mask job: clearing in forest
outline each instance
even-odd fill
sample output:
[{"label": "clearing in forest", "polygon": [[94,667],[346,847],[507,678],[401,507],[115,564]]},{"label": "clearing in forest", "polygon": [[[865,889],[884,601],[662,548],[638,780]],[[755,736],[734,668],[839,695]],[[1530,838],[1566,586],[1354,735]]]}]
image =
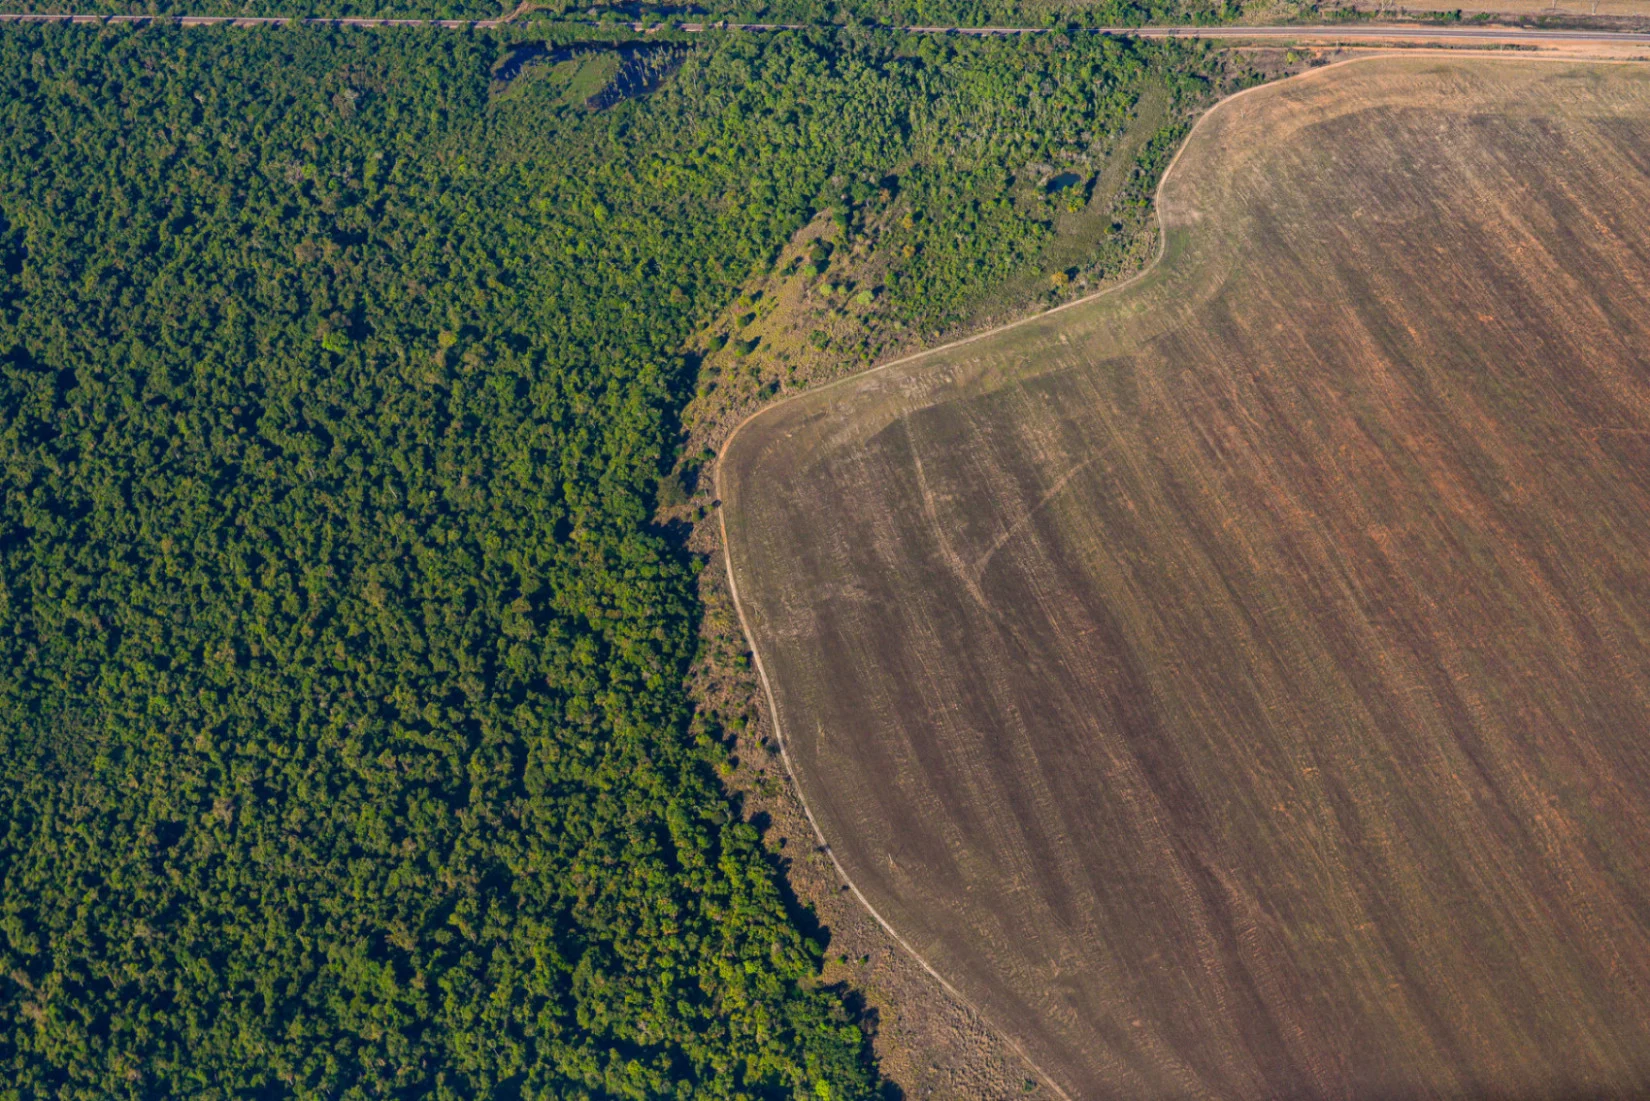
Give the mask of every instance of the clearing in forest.
[{"label": "clearing in forest", "polygon": [[802,792],[852,881],[923,958],[967,995],[1071,1096],[1545,1097],[1650,1094],[1650,218],[1650,68],[1409,56],[1338,65],[1228,100],[1199,125],[1160,190],[1165,256],[1135,284],[1040,319],[781,403],[745,424],[725,450],[719,474],[732,571]]}]

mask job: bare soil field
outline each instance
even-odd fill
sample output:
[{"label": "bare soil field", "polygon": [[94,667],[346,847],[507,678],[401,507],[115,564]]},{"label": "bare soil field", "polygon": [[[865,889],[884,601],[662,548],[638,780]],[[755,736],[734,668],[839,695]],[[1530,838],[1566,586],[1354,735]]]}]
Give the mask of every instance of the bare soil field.
[{"label": "bare soil field", "polygon": [[1532,17],[1572,17],[1641,18],[1650,16],[1650,0],[1463,0],[1457,3],[1452,0],[1408,0],[1400,5],[1371,0],[1352,4],[1361,10],[1382,13],[1446,12],[1457,11],[1468,17],[1480,13]]},{"label": "bare soil field", "polygon": [[1160,189],[1164,259],[1130,286],[1001,332],[807,393],[752,418],[727,444],[717,472],[733,580],[801,793],[837,860],[870,907],[1070,1097],[1562,1097],[1650,1095],[1650,209],[1650,69],[1568,62],[1407,57],[1340,64],[1230,99],[1202,121]]}]

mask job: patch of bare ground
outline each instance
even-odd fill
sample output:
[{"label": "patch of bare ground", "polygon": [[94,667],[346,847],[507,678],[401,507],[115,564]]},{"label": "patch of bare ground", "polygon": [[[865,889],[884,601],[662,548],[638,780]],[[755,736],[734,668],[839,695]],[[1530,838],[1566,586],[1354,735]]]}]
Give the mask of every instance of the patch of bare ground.
[{"label": "patch of bare ground", "polygon": [[[1459,16],[1465,19],[1480,16],[1497,21],[1542,21],[1550,25],[1593,26],[1602,29],[1637,29],[1650,22],[1650,0],[1463,0],[1459,4],[1442,0],[1414,0],[1403,4],[1361,1],[1346,6],[1362,13],[1380,18],[1423,18],[1440,15]],[[1332,5],[1321,5],[1327,11]]]},{"label": "patch of bare ground", "polygon": [[742,616],[760,657],[801,794],[854,885],[908,944],[1071,1097],[1561,1097],[1650,1095],[1650,556],[1650,159],[1650,70],[1637,66],[1419,56],[1340,65],[1231,99],[1204,119],[1163,184],[1164,259],[1128,287],[974,341],[813,390],[750,419],[728,443],[717,473]]}]

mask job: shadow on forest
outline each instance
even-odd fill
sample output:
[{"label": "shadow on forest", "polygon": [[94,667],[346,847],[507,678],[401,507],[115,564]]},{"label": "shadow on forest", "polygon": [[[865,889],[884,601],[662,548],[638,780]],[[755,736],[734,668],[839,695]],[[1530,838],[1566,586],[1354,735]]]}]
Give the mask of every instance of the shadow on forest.
[{"label": "shadow on forest", "polygon": [[617,60],[617,69],[593,93],[583,98],[583,105],[590,110],[605,110],[625,100],[646,95],[655,90],[679,68],[687,53],[687,47],[670,43],[617,43],[585,42],[559,46],[542,43],[527,43],[516,46],[495,65],[491,78],[502,88],[506,88],[531,67],[591,60],[610,55]]}]

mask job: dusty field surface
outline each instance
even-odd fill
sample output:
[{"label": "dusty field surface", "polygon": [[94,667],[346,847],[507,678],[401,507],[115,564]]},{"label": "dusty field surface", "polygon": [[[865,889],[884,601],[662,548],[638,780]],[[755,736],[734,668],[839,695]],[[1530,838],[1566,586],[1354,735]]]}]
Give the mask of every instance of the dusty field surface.
[{"label": "dusty field surface", "polygon": [[846,874],[900,936],[1072,1097],[1567,1097],[1650,1094],[1650,218],[1650,68],[1416,57],[1341,64],[1228,100],[1201,123],[1161,188],[1165,258],[1129,287],[997,334],[777,404],[734,435],[717,470],[734,580],[801,792]]},{"label": "dusty field surface", "polygon": [[1533,0],[1407,0],[1402,4],[1386,4],[1377,2],[1361,2],[1351,5],[1362,10],[1383,13],[1400,13],[1460,11],[1465,17],[1480,13],[1519,16],[1576,16],[1626,18],[1650,18],[1650,0]]}]

